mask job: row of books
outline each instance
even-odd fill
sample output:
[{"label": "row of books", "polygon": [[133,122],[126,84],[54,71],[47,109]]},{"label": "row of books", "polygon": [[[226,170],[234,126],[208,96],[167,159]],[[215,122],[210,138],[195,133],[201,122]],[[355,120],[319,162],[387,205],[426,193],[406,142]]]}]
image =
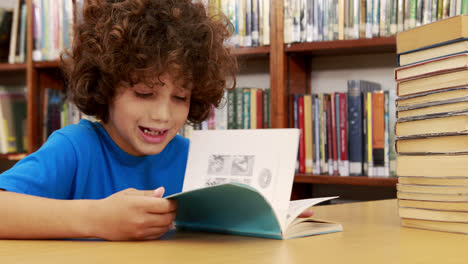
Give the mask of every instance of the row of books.
[{"label": "row of books", "polygon": [[[33,12],[33,61],[48,61],[57,60],[64,49],[69,47],[72,42],[72,31],[74,19],[74,0],[62,0],[58,1],[52,0],[32,0]],[[76,7],[82,6],[83,0],[76,1]]]},{"label": "row of books", "polygon": [[26,111],[26,88],[23,86],[0,86],[0,153],[4,154],[11,153],[21,153],[26,152],[26,136],[27,130]]},{"label": "row of books", "polygon": [[327,174],[331,175],[350,176],[389,177],[395,175],[395,154],[393,146],[394,139],[392,128],[395,120],[389,118],[389,113],[393,110],[390,106],[394,104],[395,95],[394,91],[382,91],[380,84],[362,80],[348,80],[348,93],[312,94],[294,94],[293,99],[294,127],[301,129],[297,168],[299,173]]},{"label": "row of books", "polygon": [[218,10],[225,14],[234,26],[234,34],[228,44],[238,47],[249,47],[269,45],[270,43],[270,0],[202,0],[209,8],[210,13],[215,14]]},{"label": "row of books", "polygon": [[402,226],[468,234],[468,63],[458,64],[457,59],[465,60],[468,48],[457,54],[447,54],[441,57],[432,51],[465,41],[467,37],[468,16],[458,16],[419,27],[397,35],[397,49],[406,54],[423,51],[427,52],[425,60],[397,68],[395,77],[398,87],[396,105],[397,122],[395,127],[397,159],[397,174],[398,178],[397,195],[399,202],[399,212]]},{"label": "row of books", "polygon": [[4,7],[0,7],[0,62],[17,63],[24,63],[26,59],[26,39],[27,33],[26,26],[27,8],[25,0],[16,0],[1,5]]},{"label": "row of books", "polygon": [[468,14],[468,0],[284,0],[284,43],[341,40],[348,39],[369,38],[391,36],[399,32],[442,19],[462,14]]},{"label": "row of books", "polygon": [[252,129],[271,128],[270,89],[237,87],[234,89],[230,90],[225,93],[224,99],[219,108],[212,108],[210,115],[208,119],[199,124],[186,124],[179,134],[189,138],[192,130],[209,130],[216,129],[220,130],[227,129]]},{"label": "row of books", "polygon": [[42,130],[43,142],[56,130],[57,130],[71,124],[76,124],[82,119],[86,119],[94,121],[96,120],[94,117],[83,114],[71,101],[67,99],[65,93],[61,91],[54,89],[49,88],[45,88],[43,102],[42,114],[43,114]]}]

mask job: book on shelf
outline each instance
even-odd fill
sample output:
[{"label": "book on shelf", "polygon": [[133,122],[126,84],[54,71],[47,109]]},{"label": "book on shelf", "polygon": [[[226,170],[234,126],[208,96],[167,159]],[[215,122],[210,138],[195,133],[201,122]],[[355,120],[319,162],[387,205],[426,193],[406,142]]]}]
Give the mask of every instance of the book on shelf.
[{"label": "book on shelf", "polygon": [[444,72],[448,72],[466,69],[468,68],[468,53],[462,53],[460,54],[454,55],[436,59],[414,64],[408,66],[400,67],[395,70],[395,80],[400,81],[419,78],[427,76],[435,75]]},{"label": "book on shelf", "polygon": [[9,53],[10,45],[11,33],[13,17],[13,9],[4,7],[0,9],[0,62],[8,62]]},{"label": "book on shelf", "polygon": [[176,227],[184,229],[280,239],[284,239],[342,231],[342,225],[311,218],[297,218],[304,210],[316,204],[334,198],[332,197],[290,201],[300,132],[298,129],[270,129],[268,130],[226,130],[194,131],[192,136],[183,188],[182,192],[166,197],[178,201],[177,215],[175,221]]},{"label": "book on shelf", "polygon": [[26,88],[23,86],[0,86],[0,120],[2,124],[0,124],[0,153],[4,154],[9,153],[26,152],[26,133],[27,129],[26,124]]},{"label": "book on shelf", "polygon": [[370,170],[369,176],[386,176],[385,169],[385,104],[385,95],[383,91],[380,91],[372,93],[372,101],[371,105],[372,117],[371,123],[372,131],[371,149],[372,153],[372,166],[374,166]]},{"label": "book on shelf", "polygon": [[21,23],[20,25],[21,14],[20,16],[21,10],[21,0],[15,0],[13,6],[13,17],[10,36],[10,45],[9,50],[8,61],[11,65],[12,64],[17,62],[16,57],[16,55],[19,51],[18,47],[19,43]]},{"label": "book on shelf", "polygon": [[428,230],[432,230],[457,233],[468,234],[468,223],[458,222],[450,222],[438,221],[426,220],[416,219],[402,218],[401,221],[402,226],[407,227],[422,229]]},{"label": "book on shelf", "polygon": [[457,178],[451,177],[399,177],[397,182],[404,184],[426,185],[447,186],[468,186],[468,177],[455,177]]}]

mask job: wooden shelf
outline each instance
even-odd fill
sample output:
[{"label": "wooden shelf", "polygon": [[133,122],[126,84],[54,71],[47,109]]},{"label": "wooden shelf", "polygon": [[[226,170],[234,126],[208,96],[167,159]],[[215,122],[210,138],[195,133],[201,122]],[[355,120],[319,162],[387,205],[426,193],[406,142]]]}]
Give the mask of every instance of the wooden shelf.
[{"label": "wooden shelf", "polygon": [[350,55],[357,54],[380,53],[396,53],[396,37],[392,36],[393,37],[384,37],[369,39],[342,40],[336,41],[311,42],[290,44],[286,45],[285,50],[288,53],[298,53],[310,55]]},{"label": "wooden shelf", "polygon": [[269,54],[270,52],[270,47],[268,46],[261,46],[259,47],[245,47],[237,48],[233,49],[233,54],[239,56],[265,56]]},{"label": "wooden shelf", "polygon": [[363,176],[347,176],[325,175],[299,174],[296,174],[294,182],[299,183],[304,183],[327,184],[343,184],[350,185],[373,186],[380,186],[395,187],[398,179],[393,177],[391,178],[371,177]]},{"label": "wooden shelf", "polygon": [[58,68],[60,63],[59,61],[37,61],[39,62],[34,62],[34,66],[37,68],[43,68],[41,69],[52,68]]},{"label": "wooden shelf", "polygon": [[24,158],[28,154],[24,153],[12,153],[8,154],[0,154],[0,159],[3,160],[20,160]]},{"label": "wooden shelf", "polygon": [[20,71],[26,71],[26,64],[14,64],[4,63],[0,63],[0,72]]}]

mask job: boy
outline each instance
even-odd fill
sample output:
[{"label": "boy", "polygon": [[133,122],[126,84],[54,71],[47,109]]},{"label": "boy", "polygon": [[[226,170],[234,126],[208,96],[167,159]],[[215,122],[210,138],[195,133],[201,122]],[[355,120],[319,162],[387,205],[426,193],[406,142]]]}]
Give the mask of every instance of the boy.
[{"label": "boy", "polygon": [[168,231],[175,216],[176,203],[162,198],[164,193],[171,194],[181,192],[188,152],[188,140],[176,135],[186,121],[200,122],[208,116],[211,105],[218,106],[226,86],[226,79],[231,76],[235,87],[236,58],[222,45],[230,35],[225,17],[210,18],[201,4],[195,4],[190,0],[88,0],[84,6],[82,17],[75,27],[73,48],[62,61],[68,89],[75,104],[85,114],[97,116],[99,122],[80,121],[78,125],[68,126],[53,133],[40,149],[17,163],[14,167],[0,175],[0,238],[29,239],[54,238],[99,238],[110,240],[156,239]]}]

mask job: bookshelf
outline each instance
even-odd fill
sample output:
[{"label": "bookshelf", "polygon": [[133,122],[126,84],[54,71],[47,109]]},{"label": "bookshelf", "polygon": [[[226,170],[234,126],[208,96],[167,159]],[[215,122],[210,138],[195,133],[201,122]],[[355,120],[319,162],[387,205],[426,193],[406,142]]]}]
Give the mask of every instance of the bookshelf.
[{"label": "bookshelf", "polygon": [[[392,53],[396,53],[396,39],[394,36],[369,39],[364,39],[329,41],[305,43],[284,44],[283,23],[283,1],[271,1],[271,35],[270,62],[270,81],[272,104],[272,126],[277,128],[286,127],[294,127],[293,122],[292,105],[289,101],[289,95],[296,93],[309,93],[312,91],[311,82],[311,68],[310,61],[316,56],[347,55],[365,54]],[[381,178],[362,176],[351,177],[331,175],[323,175],[301,174],[297,173],[295,177],[294,183],[319,184],[331,184],[388,187],[395,187],[397,180],[396,178]]]},{"label": "bookshelf", "polygon": [[0,63],[0,73],[16,72],[20,71],[22,72],[26,71],[26,64],[16,64]]},{"label": "bookshelf", "polygon": [[[295,93],[309,93],[311,90],[310,61],[314,56],[347,55],[377,53],[396,53],[395,37],[385,37],[381,38],[301,43],[284,45],[283,1],[270,0],[270,46],[237,48],[232,51],[241,61],[247,61],[252,58],[268,61],[271,93],[271,120],[273,128],[279,128],[292,127],[292,115],[289,102],[289,95]],[[26,73],[27,96],[28,104],[27,108],[28,146],[29,153],[38,149],[42,143],[42,132],[40,128],[43,118],[41,109],[45,88],[63,89],[63,82],[58,61],[46,62],[36,62],[32,61],[33,37],[33,21],[30,11],[32,7],[32,0],[27,0],[28,9],[27,24],[27,59],[25,64],[0,64],[0,73],[13,71]],[[297,174],[295,178],[295,183],[318,184],[335,184],[373,186],[395,186],[397,180],[392,178],[348,177],[323,175]],[[21,159],[25,155],[0,155],[0,159],[16,160]]]}]

